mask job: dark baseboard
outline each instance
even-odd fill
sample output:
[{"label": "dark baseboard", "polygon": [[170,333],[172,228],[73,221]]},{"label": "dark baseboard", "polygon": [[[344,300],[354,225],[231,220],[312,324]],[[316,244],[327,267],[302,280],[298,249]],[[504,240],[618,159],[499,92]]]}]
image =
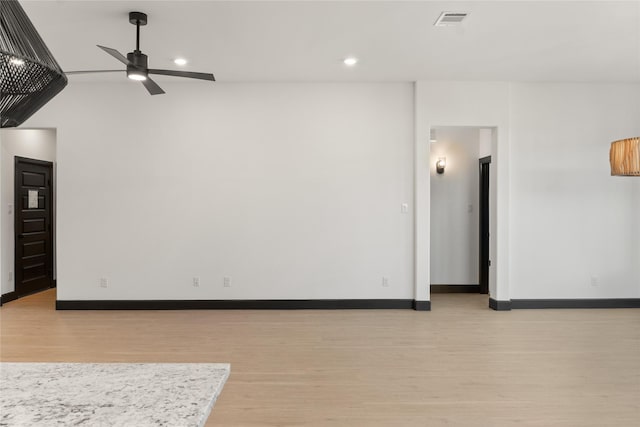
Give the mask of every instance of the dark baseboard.
[{"label": "dark baseboard", "polygon": [[414,300],[413,303],[413,309],[417,311],[430,311],[431,309],[431,302],[427,300]]},{"label": "dark baseboard", "polygon": [[18,299],[21,295],[20,295],[14,291],[1,295],[0,298],[0,305],[2,305],[8,302]]},{"label": "dark baseboard", "polygon": [[507,311],[513,309],[579,309],[602,308],[640,308],[640,298],[616,299],[515,299],[503,301],[498,301],[490,297],[489,303],[489,307],[497,311]]},{"label": "dark baseboard", "polygon": [[565,309],[604,308],[640,308],[640,298],[630,298],[626,299],[511,299],[511,305],[513,309],[543,309],[556,308]]},{"label": "dark baseboard", "polygon": [[480,293],[479,285],[430,285],[430,292],[433,293]]},{"label": "dark baseboard", "polygon": [[496,300],[492,298],[489,298],[489,307],[494,310],[497,311],[510,311],[512,307],[511,300],[502,301]]},{"label": "dark baseboard", "polygon": [[258,310],[268,309],[283,310],[306,309],[323,309],[327,310],[338,309],[407,309],[430,310],[430,301],[416,301],[408,299],[341,299],[337,300],[85,300],[56,300],[56,310],[180,310],[213,309],[227,310],[231,309]]}]

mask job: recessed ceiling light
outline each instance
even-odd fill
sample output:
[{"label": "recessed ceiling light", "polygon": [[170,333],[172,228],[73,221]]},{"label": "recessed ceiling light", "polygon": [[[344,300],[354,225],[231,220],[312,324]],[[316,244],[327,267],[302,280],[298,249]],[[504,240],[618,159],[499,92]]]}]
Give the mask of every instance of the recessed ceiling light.
[{"label": "recessed ceiling light", "polygon": [[187,64],[187,60],[183,58],[176,58],[174,61],[175,64],[181,66],[183,66]]},{"label": "recessed ceiling light", "polygon": [[348,66],[354,66],[358,63],[358,59],[354,57],[348,57],[343,60],[344,64]]},{"label": "recessed ceiling light", "polygon": [[20,66],[24,65],[24,60],[17,58],[11,58],[10,61],[11,64],[15,65]]}]

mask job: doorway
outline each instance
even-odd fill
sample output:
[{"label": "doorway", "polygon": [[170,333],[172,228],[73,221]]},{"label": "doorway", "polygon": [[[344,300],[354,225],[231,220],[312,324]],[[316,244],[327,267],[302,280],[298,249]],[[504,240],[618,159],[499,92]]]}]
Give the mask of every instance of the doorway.
[{"label": "doorway", "polygon": [[53,261],[54,257],[53,232],[53,195],[52,188],[53,162],[44,161],[15,156],[14,191],[14,202],[15,212],[14,235],[15,248],[14,255],[15,289],[13,297],[16,298],[53,287],[54,281]]},{"label": "doorway", "polygon": [[490,176],[491,161],[497,146],[497,128],[468,126],[440,126],[431,128],[430,149],[430,288],[431,294],[448,293],[476,294],[484,305],[495,281],[490,259],[495,258],[494,226],[495,198],[495,177]]}]

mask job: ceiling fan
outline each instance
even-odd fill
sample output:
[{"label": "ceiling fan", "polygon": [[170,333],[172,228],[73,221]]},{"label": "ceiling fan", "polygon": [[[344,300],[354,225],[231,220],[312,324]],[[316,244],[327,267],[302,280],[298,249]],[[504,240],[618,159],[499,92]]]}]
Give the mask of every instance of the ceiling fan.
[{"label": "ceiling fan", "polygon": [[[126,57],[115,49],[99,45],[96,46],[126,65],[126,69],[127,77],[133,80],[140,81],[151,95],[156,95],[165,93],[161,87],[149,77],[149,74],[163,75],[215,81],[214,75],[210,73],[204,73],[173,70],[151,69],[148,68],[148,57],[140,49],[140,26],[147,25],[147,14],[140,12],[129,12],[129,22],[136,26],[136,48],[133,52],[129,52]],[[67,75],[80,74],[110,72],[120,72],[123,70],[96,70],[92,71],[76,71],[66,72]]]}]

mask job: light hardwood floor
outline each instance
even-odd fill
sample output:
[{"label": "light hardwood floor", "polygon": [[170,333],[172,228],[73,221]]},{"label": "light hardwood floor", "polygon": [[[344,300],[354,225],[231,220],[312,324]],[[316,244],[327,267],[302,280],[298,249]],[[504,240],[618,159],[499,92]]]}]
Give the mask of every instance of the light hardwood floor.
[{"label": "light hardwood floor", "polygon": [[206,426],[292,426],[296,425],[345,426],[640,426],[640,309],[583,310],[523,310],[497,313],[487,308],[487,296],[463,294],[433,294],[431,313],[406,310],[264,311],[54,311],[55,290],[5,304],[0,310],[1,361],[125,362],[231,362],[232,372]]}]

